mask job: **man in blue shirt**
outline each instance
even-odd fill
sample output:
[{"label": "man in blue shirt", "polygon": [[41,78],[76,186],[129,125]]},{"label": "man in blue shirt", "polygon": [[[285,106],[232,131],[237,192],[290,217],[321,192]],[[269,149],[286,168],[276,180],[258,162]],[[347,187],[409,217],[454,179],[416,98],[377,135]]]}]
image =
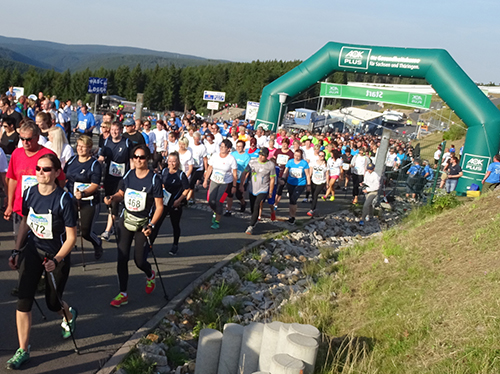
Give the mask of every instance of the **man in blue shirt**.
[{"label": "man in blue shirt", "polygon": [[74,132],[79,132],[80,134],[84,134],[92,136],[92,132],[96,125],[95,119],[92,113],[88,112],[86,105],[83,105],[78,113],[78,121],[77,125],[74,130]]},{"label": "man in blue shirt", "polygon": [[488,167],[486,174],[482,181],[483,187],[483,191],[486,192],[490,190],[494,190],[498,186],[500,185],[500,155],[494,155],[493,161]]},{"label": "man in blue shirt", "polygon": [[[237,163],[237,176],[238,178],[236,188],[236,197],[240,202],[240,212],[245,212],[246,204],[243,193],[244,189],[240,189],[240,183],[242,174],[245,170],[251,159],[250,155],[244,151],[245,146],[245,142],[239,139],[236,144],[236,151],[232,152],[231,154],[235,159]],[[224,216],[231,216],[231,213],[233,201],[233,194],[228,192],[227,201],[227,208]]]}]

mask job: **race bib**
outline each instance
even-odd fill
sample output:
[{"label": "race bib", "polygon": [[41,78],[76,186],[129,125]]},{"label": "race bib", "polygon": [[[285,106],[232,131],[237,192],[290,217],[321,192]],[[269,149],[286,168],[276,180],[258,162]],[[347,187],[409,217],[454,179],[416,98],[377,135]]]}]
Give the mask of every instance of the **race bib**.
[{"label": "race bib", "polygon": [[344,163],[342,167],[344,171],[346,171],[350,169],[350,164],[346,163]]},{"label": "race bib", "polygon": [[215,182],[215,183],[222,184],[224,183],[224,180],[225,174],[219,171],[214,171],[212,174],[211,180]]},{"label": "race bib", "polygon": [[146,207],[146,202],[147,194],[146,192],[138,191],[128,188],[127,188],[124,195],[125,205],[126,209],[131,212],[139,212],[143,211]]},{"label": "race bib", "polygon": [[[76,191],[80,191],[81,192],[85,190],[90,187],[90,183],[85,183],[75,182],[74,185],[74,194],[76,194]],[[93,198],[93,196],[90,196],[86,197],[80,199],[82,200],[92,200]]]},{"label": "race bib", "polygon": [[194,167],[197,168],[200,166],[200,160],[197,158],[195,158],[193,159],[194,163]]},{"label": "race bib", "polygon": [[237,171],[237,178],[239,181],[242,174],[242,171],[238,170]]},{"label": "race bib", "polygon": [[170,193],[164,189],[163,190],[163,205],[166,206],[167,206],[169,201],[171,197],[171,193]]},{"label": "race bib", "polygon": [[22,188],[21,195],[23,195],[25,190],[34,185],[38,184],[38,182],[36,176],[24,175],[22,177],[22,182],[21,186]]},{"label": "race bib", "polygon": [[276,161],[278,165],[284,165],[288,162],[289,156],[285,154],[278,154],[277,157]]},{"label": "race bib", "polygon": [[294,178],[298,179],[302,178],[302,169],[300,168],[290,168],[290,175]]},{"label": "race bib", "polygon": [[87,128],[87,120],[83,120],[85,121],[79,121],[77,126],[80,130],[85,131]]},{"label": "race bib", "polygon": [[38,238],[43,239],[53,239],[52,226],[52,217],[50,209],[48,214],[36,214],[31,206],[27,218],[27,223],[32,231]]},{"label": "race bib", "polygon": [[315,171],[313,173],[312,179],[315,184],[320,184],[325,182],[325,176],[323,172],[319,170]]},{"label": "race bib", "polygon": [[109,173],[111,176],[118,177],[123,177],[125,173],[125,163],[119,164],[112,161],[111,161],[109,169]]}]

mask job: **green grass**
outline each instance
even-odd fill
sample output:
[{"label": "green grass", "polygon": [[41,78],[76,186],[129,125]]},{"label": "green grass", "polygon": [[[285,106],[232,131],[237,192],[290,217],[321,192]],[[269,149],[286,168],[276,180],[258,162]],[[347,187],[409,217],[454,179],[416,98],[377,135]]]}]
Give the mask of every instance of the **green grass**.
[{"label": "green grass", "polygon": [[144,361],[140,355],[139,351],[135,348],[130,351],[130,352],[126,359],[120,364],[118,366],[119,369],[123,369],[128,374],[152,374],[156,373],[154,364],[149,364]]},{"label": "green grass", "polygon": [[263,275],[261,271],[256,268],[255,268],[251,271],[244,275],[244,279],[250,282],[257,283],[263,282],[262,281],[263,279]]},{"label": "green grass", "polygon": [[452,374],[498,373],[500,365],[500,319],[498,315],[498,302],[500,296],[500,264],[497,253],[500,228],[500,201],[495,194],[490,194],[462,205],[454,196],[437,197],[433,205],[414,210],[404,219],[402,224],[384,232],[382,236],[359,244],[340,252],[335,270],[322,274],[329,262],[317,261],[305,264],[304,273],[318,276],[316,284],[295,302],[286,304],[277,319],[286,322],[310,323],[318,327],[325,337],[318,356],[316,373],[329,374],[352,373],[383,374],[418,373]]}]

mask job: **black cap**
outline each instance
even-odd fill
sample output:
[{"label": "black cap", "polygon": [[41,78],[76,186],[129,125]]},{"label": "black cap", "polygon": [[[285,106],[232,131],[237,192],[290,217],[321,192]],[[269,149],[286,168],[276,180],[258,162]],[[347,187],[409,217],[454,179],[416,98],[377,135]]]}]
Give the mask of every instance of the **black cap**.
[{"label": "black cap", "polygon": [[260,155],[262,155],[266,157],[266,159],[269,155],[269,151],[268,148],[264,147],[260,149],[259,154]]},{"label": "black cap", "polygon": [[375,165],[373,163],[369,163],[367,166],[367,170],[373,170],[375,169]]}]

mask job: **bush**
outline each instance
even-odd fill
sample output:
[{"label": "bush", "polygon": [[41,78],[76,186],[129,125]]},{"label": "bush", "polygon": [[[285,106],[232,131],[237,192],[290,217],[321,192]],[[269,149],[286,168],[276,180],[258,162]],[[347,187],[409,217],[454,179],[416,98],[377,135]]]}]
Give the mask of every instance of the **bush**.
[{"label": "bush", "polygon": [[443,137],[444,140],[454,141],[463,138],[466,134],[467,130],[461,126],[455,125],[451,125],[450,129],[448,131],[444,132]]}]

